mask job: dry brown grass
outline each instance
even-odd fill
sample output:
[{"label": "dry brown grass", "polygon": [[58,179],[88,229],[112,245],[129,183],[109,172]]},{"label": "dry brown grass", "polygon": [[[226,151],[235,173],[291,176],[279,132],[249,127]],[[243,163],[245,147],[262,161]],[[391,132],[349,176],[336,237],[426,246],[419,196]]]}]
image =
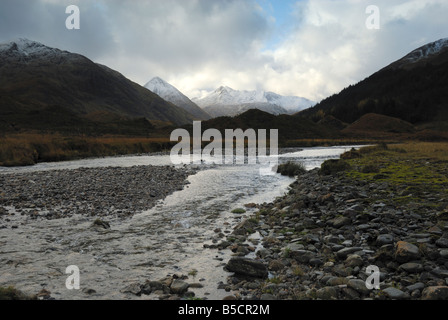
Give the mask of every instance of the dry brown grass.
[{"label": "dry brown grass", "polygon": [[399,150],[405,152],[414,157],[421,158],[427,158],[445,161],[448,161],[448,142],[409,142],[405,143],[392,145],[389,148]]},{"label": "dry brown grass", "polygon": [[76,159],[90,157],[96,157],[140,153],[144,153],[160,151],[170,149],[173,145],[168,138],[160,137],[153,137],[149,138],[143,137],[106,136],[100,137],[63,136],[59,134],[38,134],[25,133],[0,137],[0,166],[32,165],[38,162],[49,161],[58,161]]}]

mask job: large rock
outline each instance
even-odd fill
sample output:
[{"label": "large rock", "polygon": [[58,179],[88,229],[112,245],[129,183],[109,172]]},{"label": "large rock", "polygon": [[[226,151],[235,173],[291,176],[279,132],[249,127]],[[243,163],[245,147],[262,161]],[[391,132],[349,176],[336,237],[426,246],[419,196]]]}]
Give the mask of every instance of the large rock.
[{"label": "large rock", "polygon": [[408,299],[410,298],[409,294],[406,293],[396,288],[392,287],[389,287],[383,290],[383,292],[387,294],[390,299],[394,299],[399,300]]},{"label": "large rock", "polygon": [[419,258],[420,256],[419,250],[417,246],[414,245],[404,241],[398,241],[396,247],[395,254],[395,258],[398,262],[405,263]]},{"label": "large rock", "polygon": [[424,289],[422,295],[422,300],[447,300],[448,298],[448,286],[431,286]]},{"label": "large rock", "polygon": [[171,284],[170,288],[172,293],[175,294],[182,294],[186,292],[188,290],[189,284],[179,279],[175,279]]},{"label": "large rock", "polygon": [[226,269],[231,272],[233,272],[240,275],[253,277],[260,278],[267,278],[268,274],[268,270],[266,266],[262,262],[255,260],[247,258],[239,257],[232,257],[226,265]]},{"label": "large rock", "polygon": [[368,295],[370,293],[370,289],[367,288],[365,281],[364,281],[360,279],[350,279],[347,284],[348,287],[351,288],[359,293],[364,295]]}]

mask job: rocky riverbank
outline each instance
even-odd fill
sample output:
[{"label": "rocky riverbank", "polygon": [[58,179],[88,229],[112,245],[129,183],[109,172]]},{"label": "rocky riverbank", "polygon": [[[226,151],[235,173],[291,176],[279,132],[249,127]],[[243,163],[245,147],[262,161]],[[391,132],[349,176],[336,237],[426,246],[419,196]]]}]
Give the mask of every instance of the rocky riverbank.
[{"label": "rocky riverbank", "polygon": [[126,168],[115,167],[101,168],[82,168],[71,170],[58,170],[23,173],[0,174],[0,226],[8,222],[8,215],[20,214],[33,219],[43,218],[48,219],[66,218],[78,214],[88,216],[102,216],[128,217],[153,207],[156,202],[177,190],[181,190],[187,182],[187,177],[193,173],[192,169],[179,169],[169,166],[137,166]]},{"label": "rocky riverbank", "polygon": [[[349,169],[342,172],[325,175],[318,169],[301,174],[292,186],[288,195],[272,203],[260,207],[256,214],[240,223],[221,245],[233,251],[235,256],[227,262],[226,269],[234,273],[222,286],[236,299],[336,299],[340,300],[375,299],[448,299],[448,200],[446,192],[446,161],[441,162],[428,159],[407,159],[408,166],[421,173],[410,177],[410,183],[394,183],[395,173],[386,170],[398,161],[395,154],[382,164],[369,179],[356,179],[354,173],[370,172],[364,166],[356,168],[357,162],[347,162]],[[366,283],[374,284],[367,269],[371,265],[379,268],[380,289],[368,289]],[[423,168],[437,172],[442,178],[430,185],[422,180],[425,175]]]}]

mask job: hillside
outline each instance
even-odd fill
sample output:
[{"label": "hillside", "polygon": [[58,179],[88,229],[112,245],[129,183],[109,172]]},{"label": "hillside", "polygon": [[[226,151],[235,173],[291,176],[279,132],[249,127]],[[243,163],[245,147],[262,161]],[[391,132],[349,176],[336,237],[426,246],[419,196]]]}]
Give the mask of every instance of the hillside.
[{"label": "hillside", "polygon": [[[244,113],[235,117],[220,117],[202,122],[202,130],[213,128],[219,129],[224,136],[224,129],[237,129],[239,128],[245,130],[251,128],[256,130],[261,129],[279,129],[279,143],[289,140],[300,139],[337,138],[339,135],[337,131],[331,128],[317,124],[308,119],[298,118],[288,115],[275,115],[256,109],[251,109]],[[267,133],[269,136],[269,131]]]},{"label": "hillside", "polygon": [[[29,129],[52,130],[57,123],[58,129],[75,130],[78,124],[83,128],[83,124],[94,127],[97,122],[89,118],[100,112],[114,115],[128,121],[138,118],[166,121],[177,124],[191,123],[193,116],[180,108],[164,100],[157,95],[129,80],[119,73],[105,66],[97,64],[81,55],[55,49],[36,42],[24,39],[0,45],[0,131],[17,131]],[[46,119],[47,111],[50,118],[54,120],[42,123],[40,119]],[[63,119],[67,119],[67,124],[59,123],[58,115]],[[101,126],[107,126],[103,121]],[[41,115],[36,119],[35,114]]]},{"label": "hillside", "polygon": [[330,115],[346,123],[352,123],[364,115],[370,113],[380,114],[401,119],[416,125],[420,125],[437,121],[448,121],[448,38],[424,45],[413,51],[401,59],[384,68],[357,84],[349,86],[337,94],[333,95],[311,108],[298,113],[297,116],[304,117],[318,121],[326,115]]}]

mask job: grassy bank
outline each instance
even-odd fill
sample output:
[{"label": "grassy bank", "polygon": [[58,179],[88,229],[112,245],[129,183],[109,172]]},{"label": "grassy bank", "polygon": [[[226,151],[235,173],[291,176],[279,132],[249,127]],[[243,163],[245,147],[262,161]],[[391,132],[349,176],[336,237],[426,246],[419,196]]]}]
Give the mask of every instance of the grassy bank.
[{"label": "grassy bank", "polygon": [[[378,146],[362,148],[358,151],[351,151],[341,156],[342,160],[327,163],[322,166],[330,171],[343,171],[346,176],[355,180],[384,185],[383,195],[379,195],[377,199],[370,199],[370,201],[385,200],[395,205],[406,204],[413,204],[423,213],[425,207],[436,208],[444,211],[448,206],[448,143],[432,143],[418,142],[391,145],[383,144]],[[436,202],[432,200],[432,197],[447,200]]]},{"label": "grassy bank", "polygon": [[73,136],[65,136],[57,134],[17,134],[0,138],[0,166],[9,166],[32,165],[39,162],[49,162],[78,159],[92,157],[98,157],[141,153],[156,152],[170,149],[174,144],[166,138],[128,137],[118,136],[87,137]]}]

